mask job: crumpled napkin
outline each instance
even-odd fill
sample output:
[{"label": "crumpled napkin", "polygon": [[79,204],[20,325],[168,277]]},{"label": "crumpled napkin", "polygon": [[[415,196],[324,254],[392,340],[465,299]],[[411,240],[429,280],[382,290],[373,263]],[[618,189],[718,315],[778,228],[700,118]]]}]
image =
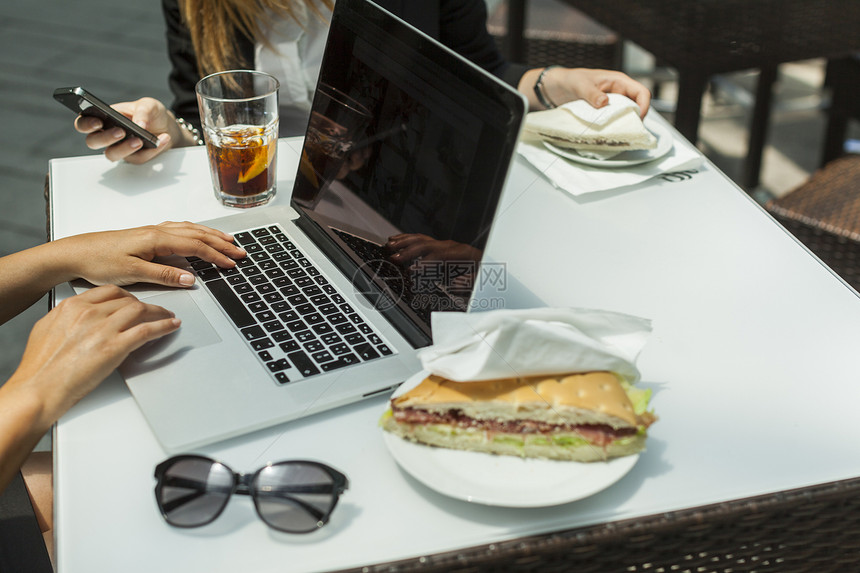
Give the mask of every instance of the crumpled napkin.
[{"label": "crumpled napkin", "polygon": [[635,361],[651,331],[650,320],[625,314],[601,310],[569,308],[537,308],[521,310],[506,309],[472,313],[436,312],[431,316],[434,344],[420,351],[418,355],[425,370],[451,380],[464,382],[516,377],[598,371],[612,371],[634,384],[640,377]]},{"label": "crumpled napkin", "polygon": [[620,94],[612,93],[607,94],[609,104],[599,108],[595,108],[586,100],[582,99],[571,101],[558,107],[568,111],[581,120],[586,123],[602,126],[608,123],[627,110],[631,108],[635,110],[638,116],[640,112],[638,105],[634,101],[627,97]]},{"label": "crumpled napkin", "polygon": [[[524,136],[517,145],[517,152],[544,175],[554,186],[575,196],[636,185],[666,173],[696,168],[702,163],[702,154],[675,136],[672,150],[662,157],[653,161],[637,165],[613,168],[591,166],[564,158],[547,149],[539,139]],[[657,126],[657,120],[652,118],[649,112],[645,119],[646,127]],[[656,128],[651,131],[669,133],[669,130]],[[597,111],[589,105],[584,104],[593,111]]]}]

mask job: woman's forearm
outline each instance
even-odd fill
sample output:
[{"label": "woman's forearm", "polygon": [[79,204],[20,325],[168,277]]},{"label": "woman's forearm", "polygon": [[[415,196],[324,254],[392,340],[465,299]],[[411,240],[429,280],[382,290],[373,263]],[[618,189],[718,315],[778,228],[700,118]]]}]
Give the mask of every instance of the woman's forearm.
[{"label": "woman's forearm", "polygon": [[2,492],[41,438],[51,427],[51,416],[46,414],[42,401],[30,391],[20,387],[11,380],[0,387],[0,492]]},{"label": "woman's forearm", "polygon": [[72,266],[73,261],[65,260],[54,243],[47,243],[0,258],[0,324],[4,323],[30,306],[37,301],[56,285],[74,278],[68,271]]}]

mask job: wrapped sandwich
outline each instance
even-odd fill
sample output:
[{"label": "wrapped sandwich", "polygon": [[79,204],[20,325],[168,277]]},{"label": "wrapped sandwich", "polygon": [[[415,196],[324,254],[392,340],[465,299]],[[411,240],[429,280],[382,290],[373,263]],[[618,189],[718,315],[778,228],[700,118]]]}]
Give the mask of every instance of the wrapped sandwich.
[{"label": "wrapped sandwich", "polygon": [[428,375],[415,387],[393,398],[379,423],[384,430],[402,438],[427,445],[495,454],[589,462],[632,454],[644,450],[648,427],[657,419],[647,408],[651,392],[634,386],[640,375],[634,363],[650,332],[650,320],[603,310],[566,308],[506,309],[477,313],[435,313],[431,316],[435,343],[418,354]]},{"label": "wrapped sandwich", "polygon": [[605,107],[594,109],[584,100],[574,101],[553,109],[528,113],[525,120],[523,129],[525,134],[542,140],[561,148],[612,155],[625,151],[654,149],[657,145],[657,139],[644,125],[639,115],[639,108],[632,100],[618,94],[608,94],[610,102]]},{"label": "wrapped sandwich", "polygon": [[380,421],[383,429],[403,438],[428,445],[488,453],[584,462],[598,461],[639,452],[644,449],[648,426],[657,418],[647,410],[650,391],[637,389],[611,372],[591,372],[556,376],[542,376],[471,382],[456,382],[434,375],[429,376],[413,389],[391,400],[391,407]]}]

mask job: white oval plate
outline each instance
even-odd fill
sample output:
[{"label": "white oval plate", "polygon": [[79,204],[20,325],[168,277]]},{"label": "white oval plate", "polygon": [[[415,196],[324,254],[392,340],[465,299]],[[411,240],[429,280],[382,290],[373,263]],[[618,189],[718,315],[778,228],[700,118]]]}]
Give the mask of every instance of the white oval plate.
[{"label": "white oval plate", "polygon": [[[631,470],[638,460],[638,455],[627,456],[604,462],[583,463],[551,460],[531,459],[446,449],[417,444],[383,431],[385,445],[399,466],[417,480],[435,491],[454,498],[485,505],[526,508],[559,505],[591,496],[617,482]],[[393,395],[399,395],[416,386],[428,375],[422,371],[404,382]]]},{"label": "white oval plate", "polygon": [[620,168],[638,165],[656,160],[666,155],[673,148],[673,139],[671,133],[664,127],[655,122],[646,120],[645,125],[658,140],[656,148],[648,150],[635,150],[623,152],[609,159],[597,159],[585,157],[570,149],[563,149],[545,141],[541,141],[545,147],[555,154],[575,162],[591,166],[606,168]]}]

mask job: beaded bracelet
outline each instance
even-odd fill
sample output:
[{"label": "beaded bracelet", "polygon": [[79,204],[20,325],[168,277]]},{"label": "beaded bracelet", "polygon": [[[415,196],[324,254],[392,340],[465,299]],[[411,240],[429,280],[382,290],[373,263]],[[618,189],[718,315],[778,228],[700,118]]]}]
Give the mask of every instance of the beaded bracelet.
[{"label": "beaded bracelet", "polygon": [[534,86],[534,91],[538,100],[545,108],[550,109],[555,108],[558,106],[552,102],[544,91],[543,81],[546,73],[552,69],[562,67],[558,65],[551,65],[544,68],[539,75]]},{"label": "beaded bracelet", "polygon": [[190,133],[195,144],[199,146],[205,145],[204,139],[202,137],[198,129],[188,122],[181,117],[177,117],[176,121],[178,125]]}]

